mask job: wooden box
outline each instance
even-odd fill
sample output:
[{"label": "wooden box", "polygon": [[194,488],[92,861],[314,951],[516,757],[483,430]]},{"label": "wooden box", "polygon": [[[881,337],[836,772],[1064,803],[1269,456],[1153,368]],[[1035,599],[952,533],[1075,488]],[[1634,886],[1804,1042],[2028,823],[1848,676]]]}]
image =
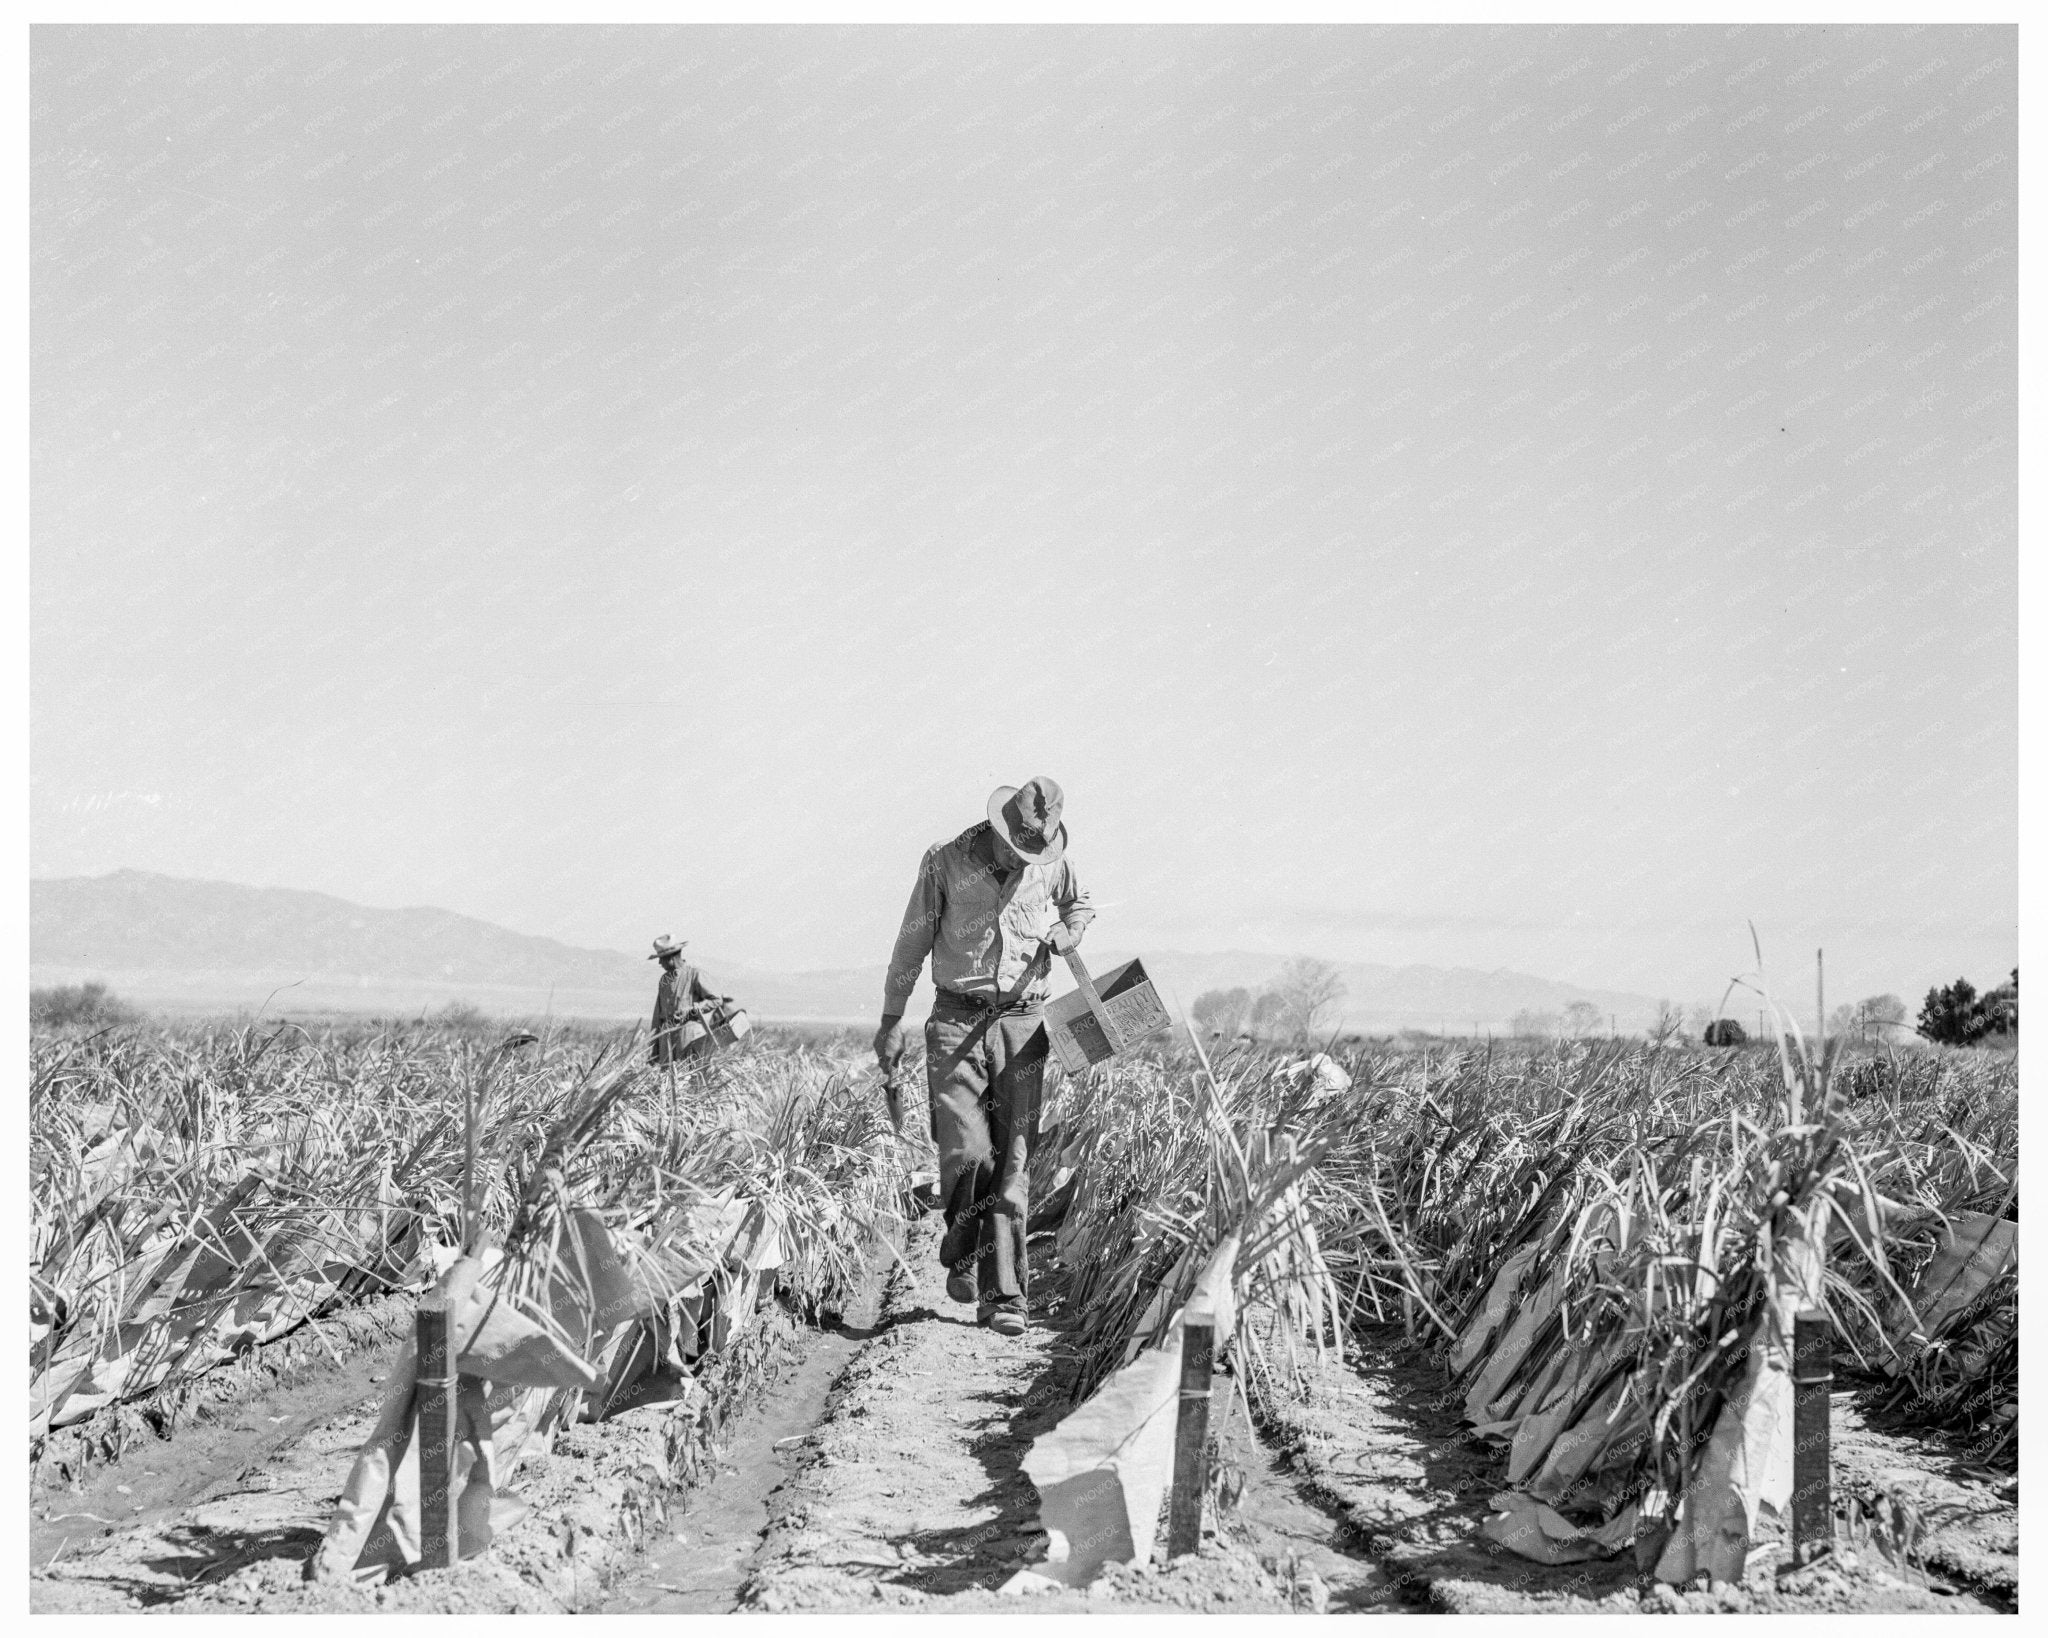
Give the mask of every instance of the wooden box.
[{"label": "wooden box", "polygon": [[749,1033],[751,1024],[745,1011],[737,1007],[725,1012],[701,1003],[684,1020],[681,1032],[681,1046],[687,1055],[694,1057],[732,1046]]}]

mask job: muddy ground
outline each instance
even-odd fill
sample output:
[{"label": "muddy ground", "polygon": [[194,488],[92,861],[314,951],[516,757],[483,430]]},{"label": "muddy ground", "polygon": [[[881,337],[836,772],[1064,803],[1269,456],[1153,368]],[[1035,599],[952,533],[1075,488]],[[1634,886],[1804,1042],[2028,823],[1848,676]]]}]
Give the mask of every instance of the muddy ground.
[{"label": "muddy ground", "polygon": [[1869,1428],[1846,1391],[1835,1398],[1836,1492],[1887,1491],[1910,1501],[1927,1526],[1912,1566],[1867,1549],[1786,1578],[1781,1543],[1760,1546],[1744,1587],[1686,1594],[1646,1586],[1632,1557],[1552,1569],[1493,1553],[1476,1529],[1502,1479],[1503,1459],[1461,1426],[1440,1372],[1389,1341],[1321,1366],[1311,1394],[1254,1433],[1226,1375],[1211,1409],[1226,1505],[1207,1521],[1201,1557],[1110,1570],[1085,1592],[1014,1580],[1045,1552],[1023,1454],[1069,1407],[1074,1367],[1054,1269],[1037,1265],[1033,1328],[1020,1338],[997,1337],[944,1295],[933,1220],[924,1221],[862,1302],[824,1331],[798,1326],[775,1304],[712,1369],[695,1404],[651,1403],[601,1424],[572,1425],[514,1481],[528,1512],[483,1558],[381,1587],[307,1585],[300,1576],[375,1414],[391,1352],[373,1323],[335,1360],[304,1349],[288,1372],[253,1368],[169,1439],[132,1440],[110,1460],[45,1471],[32,1490],[31,1603],[34,1610],[432,1610],[692,1613],[916,1609],[1461,1612],[1641,1610],[1982,1611],[2017,1608],[2017,1481],[1966,1469],[1939,1440]]}]

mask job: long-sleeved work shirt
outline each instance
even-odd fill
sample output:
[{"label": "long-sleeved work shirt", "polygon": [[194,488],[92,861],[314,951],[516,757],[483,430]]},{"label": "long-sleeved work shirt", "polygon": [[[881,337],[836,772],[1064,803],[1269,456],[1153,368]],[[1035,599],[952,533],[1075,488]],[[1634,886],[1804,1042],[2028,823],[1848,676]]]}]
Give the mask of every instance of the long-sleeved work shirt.
[{"label": "long-sleeved work shirt", "polygon": [[[937,988],[992,1003],[1008,995],[1056,919],[1077,935],[1094,917],[1088,898],[1068,860],[1049,865],[1027,864],[1005,875],[997,874],[991,826],[985,821],[926,851],[898,933],[885,981],[883,1014],[902,1015],[928,954]],[[1022,999],[1029,1004],[1042,1004],[1049,987],[1042,972]]]},{"label": "long-sleeved work shirt", "polygon": [[652,1027],[657,1036],[679,1026],[682,1013],[688,1005],[716,998],[707,990],[694,966],[678,963],[678,971],[663,968],[658,985]]}]

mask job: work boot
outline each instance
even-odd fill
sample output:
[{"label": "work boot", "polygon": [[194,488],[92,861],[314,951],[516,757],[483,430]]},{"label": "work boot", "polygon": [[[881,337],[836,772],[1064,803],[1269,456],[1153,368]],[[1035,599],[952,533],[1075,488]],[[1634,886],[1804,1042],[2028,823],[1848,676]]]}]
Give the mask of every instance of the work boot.
[{"label": "work boot", "polygon": [[1006,1336],[1018,1336],[1023,1334],[1027,1327],[1026,1315],[1021,1305],[999,1304],[982,1304],[978,1314],[979,1322],[998,1334]]},{"label": "work boot", "polygon": [[946,1282],[947,1295],[953,1300],[965,1304],[976,1303],[979,1295],[976,1271],[971,1263],[964,1266],[956,1267],[949,1271]]}]

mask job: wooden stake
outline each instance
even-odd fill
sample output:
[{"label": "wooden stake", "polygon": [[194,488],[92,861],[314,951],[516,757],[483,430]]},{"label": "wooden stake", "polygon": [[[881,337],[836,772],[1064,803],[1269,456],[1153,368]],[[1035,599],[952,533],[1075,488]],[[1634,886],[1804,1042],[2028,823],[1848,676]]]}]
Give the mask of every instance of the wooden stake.
[{"label": "wooden stake", "polygon": [[1825,1311],[1810,1309],[1797,1312],[1794,1324],[1793,1376],[1794,1392],[1794,1461],[1791,1517],[1794,1563],[1803,1565],[1831,1547],[1833,1538],[1830,1444],[1831,1339],[1829,1319]]},{"label": "wooden stake", "polygon": [[422,1299],[417,1314],[417,1359],[415,1388],[421,1507],[421,1567],[444,1568],[454,1563],[458,1555],[452,1473],[458,1428],[456,1354],[453,1333],[453,1306],[443,1291],[435,1290]]},{"label": "wooden stake", "polygon": [[460,1429],[458,1390],[458,1346],[454,1331],[455,1314],[477,1282],[482,1268],[477,1255],[462,1256],[420,1302],[416,1318],[415,1412],[419,1445],[422,1568],[444,1568],[459,1558],[458,1525],[453,1487],[453,1470]]},{"label": "wooden stake", "polygon": [[1209,1401],[1214,1349],[1214,1312],[1191,1304],[1184,1317],[1182,1364],[1167,1547],[1169,1558],[1199,1552],[1206,1476]]}]

